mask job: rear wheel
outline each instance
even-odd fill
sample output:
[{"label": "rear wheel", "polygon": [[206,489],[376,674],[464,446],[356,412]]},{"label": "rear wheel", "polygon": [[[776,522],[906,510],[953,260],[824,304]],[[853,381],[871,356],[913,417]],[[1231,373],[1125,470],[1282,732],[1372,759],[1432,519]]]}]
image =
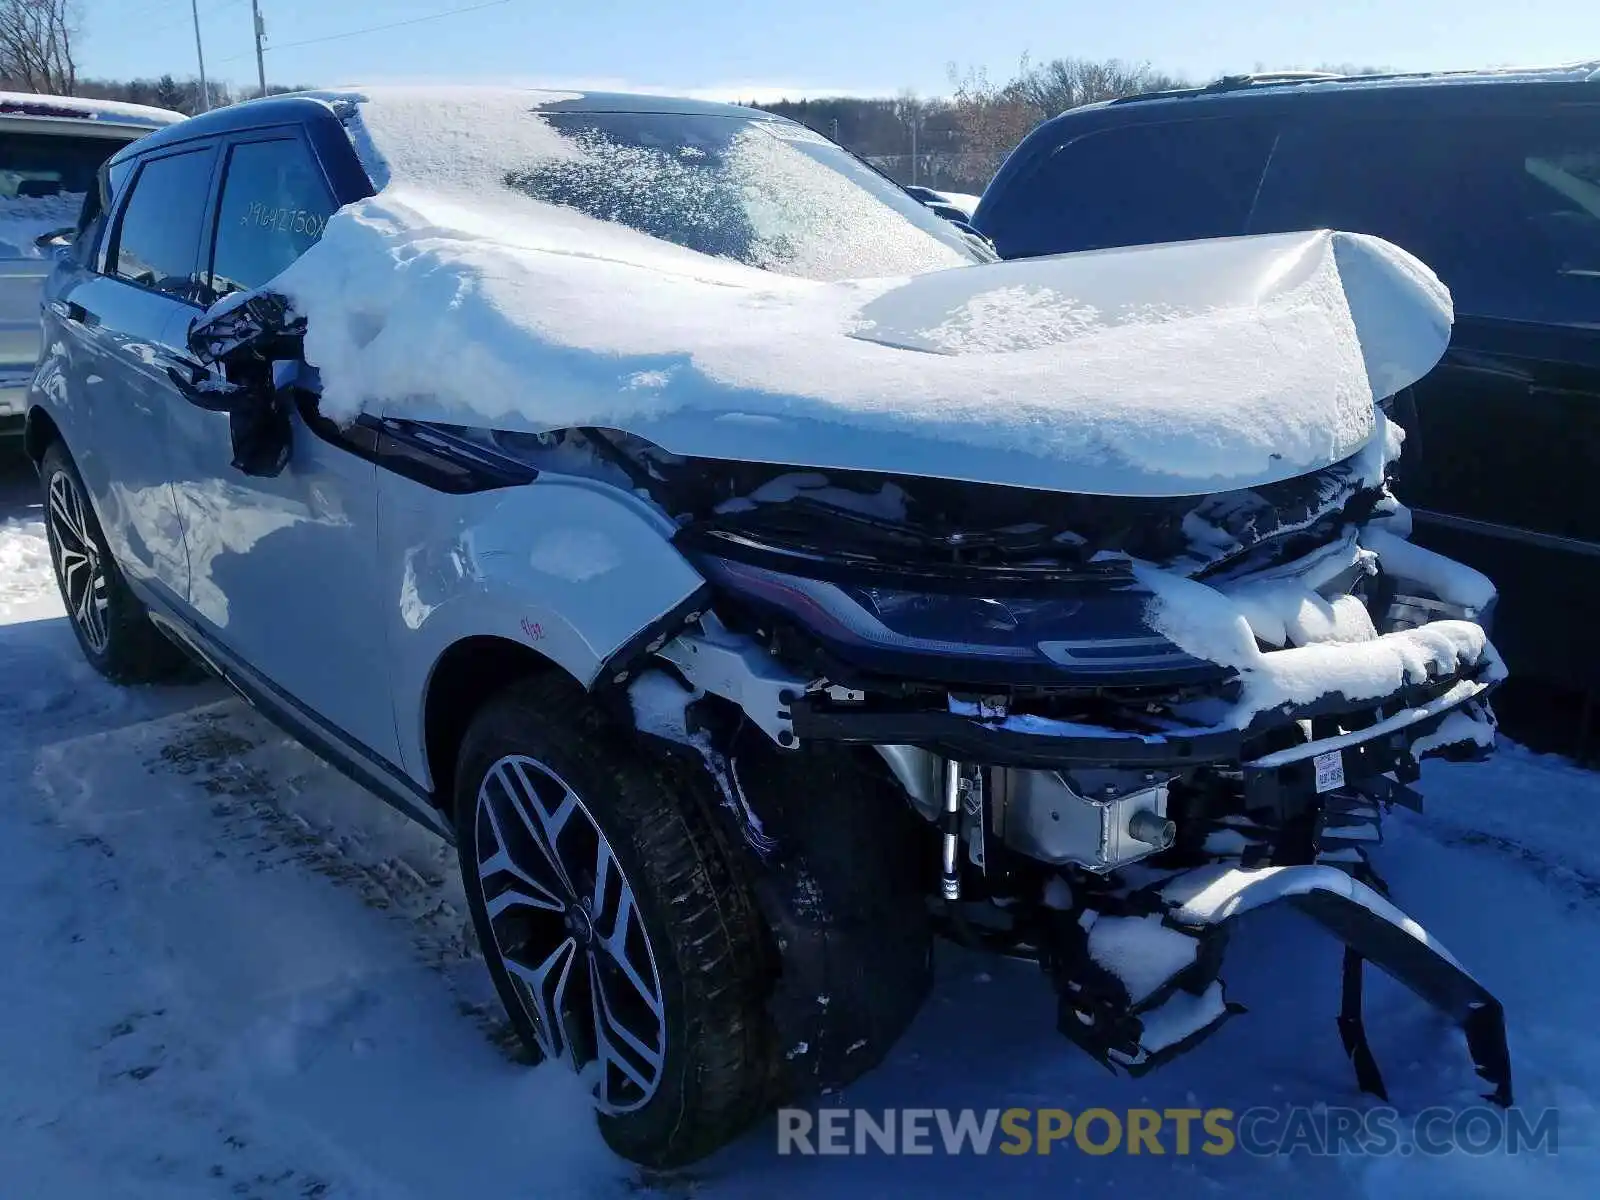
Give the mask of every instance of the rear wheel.
[{"label": "rear wheel", "polygon": [[48,446],[40,463],[47,537],[56,578],[71,627],[87,660],[98,672],[118,683],[150,682],[170,678],[189,667],[182,652],[155,627],[141,601],[132,593],[112,556],[81,479],[61,441]]},{"label": "rear wheel", "polygon": [[732,1138],[764,1112],[769,1040],[762,1009],[767,960],[759,918],[732,856],[717,837],[693,787],[674,764],[657,761],[604,716],[565,677],[547,676],[514,685],[488,703],[471,724],[460,753],[455,797],[459,852],[467,897],[487,964],[516,1033],[539,1055],[591,1073],[602,1133],[619,1154],[649,1166],[676,1166],[704,1156]]}]

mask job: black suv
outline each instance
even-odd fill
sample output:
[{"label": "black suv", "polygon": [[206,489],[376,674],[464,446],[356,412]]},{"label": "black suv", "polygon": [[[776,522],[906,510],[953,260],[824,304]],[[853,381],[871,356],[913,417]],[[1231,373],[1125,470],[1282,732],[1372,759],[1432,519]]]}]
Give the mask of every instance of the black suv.
[{"label": "black suv", "polygon": [[1593,65],[1557,70],[1347,78],[1317,75],[1233,77],[1200,89],[1158,93],[1074,109],[1039,126],[1011,155],[984,193],[973,222],[1009,258],[1129,245],[1326,227],[1380,235],[1432,265],[1453,292],[1457,317],[1451,351],[1397,414],[1408,435],[1401,471],[1419,542],[1480,568],[1501,587],[1495,637],[1515,673],[1592,691],[1600,663],[1600,627],[1588,610],[1600,597],[1600,508],[1592,473],[1600,470],[1600,71]]}]

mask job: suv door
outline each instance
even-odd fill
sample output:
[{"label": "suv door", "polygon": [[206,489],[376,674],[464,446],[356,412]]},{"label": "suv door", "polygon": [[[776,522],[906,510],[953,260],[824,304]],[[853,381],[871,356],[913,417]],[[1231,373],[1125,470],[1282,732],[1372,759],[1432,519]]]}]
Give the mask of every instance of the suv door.
[{"label": "suv door", "polygon": [[1376,119],[1328,118],[1284,130],[1250,223],[1252,233],[1330,227],[1382,235],[1426,261],[1452,290],[1457,314],[1451,347],[1440,366],[1415,388],[1415,413],[1400,415],[1409,435],[1400,467],[1401,497],[1414,508],[1417,540],[1480,568],[1500,586],[1495,639],[1514,671],[1590,687],[1600,663],[1600,634],[1588,618],[1589,598],[1600,593],[1600,500],[1593,482],[1594,463],[1600,462],[1600,105],[1546,105],[1525,111]]},{"label": "suv door", "polygon": [[181,604],[188,590],[188,569],[171,483],[171,411],[183,402],[167,370],[182,359],[185,328],[199,310],[197,268],[200,239],[216,156],[214,143],[188,144],[117,165],[114,204],[103,239],[89,242],[52,277],[46,296],[45,345],[39,369],[41,386],[52,386],[67,443],[93,499],[111,550],[132,583],[147,585],[166,605]]},{"label": "suv door", "polygon": [[[292,447],[287,466],[275,477],[249,476],[234,468],[229,414],[186,403],[176,411],[172,454],[176,497],[190,564],[189,602],[205,636],[291,709],[291,714],[325,736],[330,730],[391,764],[397,755],[375,565],[376,539],[374,464],[311,431],[300,413],[292,417]],[[240,134],[227,143],[203,262],[207,296],[214,301],[265,285],[316,242],[337,205],[322,166],[297,127]]]}]

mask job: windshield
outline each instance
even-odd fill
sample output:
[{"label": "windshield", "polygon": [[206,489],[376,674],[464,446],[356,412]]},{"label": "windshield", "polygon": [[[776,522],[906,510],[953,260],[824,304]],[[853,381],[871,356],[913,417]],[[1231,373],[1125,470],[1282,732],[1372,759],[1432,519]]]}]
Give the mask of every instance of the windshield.
[{"label": "windshield", "polygon": [[534,199],[560,205],[701,252],[784,274],[820,280],[910,274],[990,259],[981,244],[921,205],[899,187],[829,141],[799,125],[718,115],[547,111],[540,114],[574,152],[507,171],[504,182]]}]

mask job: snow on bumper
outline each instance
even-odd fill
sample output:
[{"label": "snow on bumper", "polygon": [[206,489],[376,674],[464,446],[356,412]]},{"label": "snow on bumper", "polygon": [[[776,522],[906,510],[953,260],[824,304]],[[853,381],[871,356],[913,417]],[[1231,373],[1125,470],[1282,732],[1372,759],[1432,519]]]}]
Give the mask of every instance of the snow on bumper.
[{"label": "snow on bumper", "polygon": [[1512,1082],[1502,1006],[1445,947],[1368,883],[1327,863],[1250,869],[1219,864],[1174,873],[1129,893],[1096,897],[1088,907],[1057,915],[1048,963],[1060,992],[1060,1031],[1108,1066],[1140,1075],[1195,1045],[1240,1008],[1227,1002],[1220,974],[1229,924],[1246,913],[1287,901],[1345,943],[1344,1002],[1338,1026],[1363,1090],[1385,1096],[1382,1079],[1366,1041],[1361,1015],[1361,963],[1370,961],[1463,1028],[1477,1073],[1493,1087],[1487,1098],[1503,1106],[1512,1103]]},{"label": "snow on bumper", "polygon": [[[1243,725],[1234,720],[1239,705],[1214,705],[1210,720],[1171,724],[1160,732],[1137,732],[999,709],[976,698],[952,698],[947,711],[875,712],[841,708],[818,696],[801,696],[792,706],[793,730],[801,739],[920,746],[957,760],[995,766],[1048,769],[1111,765],[1145,769],[1183,769],[1212,765],[1240,768],[1261,785],[1298,775],[1319,756],[1336,751],[1348,763],[1350,776],[1411,767],[1426,756],[1493,744],[1493,719],[1484,700],[1505,675],[1503,665],[1478,627],[1468,622],[1446,621],[1381,637],[1357,647],[1311,646],[1260,654],[1270,671],[1276,659],[1288,660],[1281,673],[1292,676],[1306,666],[1309,649],[1332,661],[1342,652],[1386,658],[1393,671],[1391,688],[1354,699],[1336,687],[1254,712]],[[1312,735],[1292,747],[1268,749],[1276,732],[1309,722]],[[1340,731],[1323,734],[1319,727],[1334,723]]]}]

